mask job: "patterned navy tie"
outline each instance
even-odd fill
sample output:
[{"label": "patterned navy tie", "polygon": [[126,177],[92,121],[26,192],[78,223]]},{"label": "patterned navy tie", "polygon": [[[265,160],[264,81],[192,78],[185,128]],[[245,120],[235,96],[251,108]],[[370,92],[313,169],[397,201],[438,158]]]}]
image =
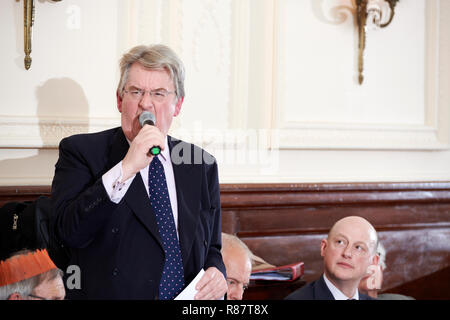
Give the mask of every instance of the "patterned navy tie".
[{"label": "patterned navy tie", "polygon": [[172,299],[180,292],[184,285],[184,274],[182,262],[181,252],[175,226],[173,213],[171,207],[167,185],[163,167],[158,157],[154,157],[149,168],[149,187],[150,201],[155,214],[156,219],[165,254],[165,261],[162,275],[159,287],[159,299],[164,300],[168,300]]}]

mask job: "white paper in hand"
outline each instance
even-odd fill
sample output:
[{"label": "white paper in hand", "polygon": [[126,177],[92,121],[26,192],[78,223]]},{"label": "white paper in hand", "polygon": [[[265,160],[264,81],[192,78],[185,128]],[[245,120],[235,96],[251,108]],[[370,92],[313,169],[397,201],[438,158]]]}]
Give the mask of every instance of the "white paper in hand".
[{"label": "white paper in hand", "polygon": [[195,287],[198,282],[201,278],[205,272],[202,268],[199,273],[197,275],[191,282],[174,300],[194,300],[194,298],[198,290],[195,289]]}]

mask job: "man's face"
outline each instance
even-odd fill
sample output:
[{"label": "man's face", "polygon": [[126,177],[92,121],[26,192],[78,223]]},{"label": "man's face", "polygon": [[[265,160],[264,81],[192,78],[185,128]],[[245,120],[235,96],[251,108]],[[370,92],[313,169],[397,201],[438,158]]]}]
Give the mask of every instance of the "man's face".
[{"label": "man's face", "polygon": [[328,239],[323,239],[321,245],[321,254],[324,258],[325,272],[327,276],[335,285],[344,281],[352,282],[357,286],[362,278],[366,275],[369,265],[378,263],[377,257],[374,253],[374,247],[376,240],[376,234],[369,226],[357,219],[349,219],[342,223],[337,223],[329,235]]},{"label": "man's face", "polygon": [[161,102],[156,102],[154,98],[149,95],[148,91],[153,90],[165,90],[169,92],[175,91],[173,81],[167,71],[163,69],[149,69],[144,67],[138,63],[133,63],[129,70],[127,81],[125,85],[125,90],[145,90],[146,92],[142,98],[137,99],[128,93],[123,92],[122,98],[117,92],[117,106],[120,113],[121,111],[121,125],[126,137],[131,141],[136,137],[141,128],[139,121],[139,115],[144,111],[150,111],[156,116],[156,125],[163,134],[167,135],[171,125],[173,117],[178,115],[181,109],[183,98],[178,99],[175,93],[170,94]]},{"label": "man's face", "polygon": [[58,276],[51,280],[46,280],[41,283],[36,287],[34,289],[32,293],[35,296],[49,300],[63,300],[65,296],[65,291],[63,282],[61,277]]},{"label": "man's face", "polygon": [[227,292],[227,300],[242,300],[243,294],[245,289],[248,285],[250,280],[251,268],[251,262],[247,254],[243,249],[236,247],[231,247],[223,252],[223,260],[226,268],[228,289]]}]

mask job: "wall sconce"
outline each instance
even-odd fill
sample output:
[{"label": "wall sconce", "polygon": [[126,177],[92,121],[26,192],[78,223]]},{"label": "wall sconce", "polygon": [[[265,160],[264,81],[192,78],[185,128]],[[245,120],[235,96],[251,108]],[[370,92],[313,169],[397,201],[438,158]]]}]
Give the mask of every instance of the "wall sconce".
[{"label": "wall sconce", "polygon": [[[35,10],[34,0],[24,0],[24,48],[25,56],[24,61],[25,69],[28,70],[31,65],[32,59],[30,55],[32,50],[32,28],[34,24]],[[51,1],[58,2],[62,0],[53,0]]]},{"label": "wall sconce", "polygon": [[358,53],[359,57],[358,66],[359,75],[358,79],[360,86],[364,80],[363,72],[364,54],[366,39],[366,34],[367,30],[375,30],[387,27],[392,22],[395,12],[394,10],[396,5],[399,0],[356,0],[356,7],[357,20],[359,35],[359,47]]}]

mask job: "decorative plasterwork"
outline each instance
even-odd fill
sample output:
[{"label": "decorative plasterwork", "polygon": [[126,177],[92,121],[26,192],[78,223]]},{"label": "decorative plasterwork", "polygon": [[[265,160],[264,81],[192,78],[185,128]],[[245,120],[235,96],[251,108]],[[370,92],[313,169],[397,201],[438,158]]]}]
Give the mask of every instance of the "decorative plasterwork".
[{"label": "decorative plasterwork", "polygon": [[88,121],[85,119],[53,119],[51,118],[39,119],[35,117],[0,117],[0,136],[2,141],[1,148],[57,148],[61,139],[70,135],[91,132],[95,132],[112,128],[120,125],[120,119],[107,118],[91,119]]},{"label": "decorative plasterwork", "polygon": [[[280,96],[284,87],[279,75],[282,70],[282,61],[280,53],[283,49],[279,40],[279,34],[283,29],[283,21],[278,14],[282,1],[272,0],[251,1],[243,0],[230,0],[226,5],[232,13],[230,20],[231,28],[219,34],[221,47],[227,50],[226,59],[220,59],[219,67],[227,69],[220,81],[228,81],[226,103],[219,101],[228,107],[225,130],[236,128],[246,130],[251,117],[260,119],[259,126],[252,126],[254,130],[271,130],[277,134],[275,146],[273,141],[268,143],[268,147],[284,149],[338,149],[441,150],[449,147],[449,113],[450,105],[447,82],[450,77],[450,38],[448,34],[448,22],[442,21],[449,13],[441,14],[441,8],[448,13],[448,4],[439,0],[426,0],[426,68],[424,113],[425,119],[423,125],[408,125],[397,123],[383,125],[358,123],[322,123],[294,121],[285,115],[286,108]],[[123,35],[128,41],[120,40],[126,49],[138,42],[164,42],[186,57],[193,58],[193,63],[199,64],[198,48],[208,45],[196,42],[199,38],[184,34],[190,30],[183,22],[189,9],[187,0],[156,0],[152,2],[133,0],[125,11],[127,30]],[[0,148],[56,148],[61,138],[72,134],[99,131],[120,125],[120,119],[58,119],[31,117],[0,117]],[[213,10],[218,3],[204,0],[202,4],[204,9],[202,21],[217,22],[213,16],[222,12]],[[254,28],[250,17],[256,6],[262,11],[263,28]],[[255,47],[255,39],[264,34],[262,50],[258,51],[258,59],[249,54]],[[218,77],[211,79],[201,79],[202,84],[217,85]],[[255,99],[248,93],[259,94],[261,103],[248,104]],[[224,106],[217,107],[217,102],[211,106],[199,106],[201,111],[213,106],[217,112]],[[258,80],[261,85],[250,92],[251,85]],[[189,121],[177,123],[173,123],[184,129]],[[190,73],[187,82],[192,86],[194,74]],[[148,23],[150,15],[156,19]],[[262,61],[256,67],[255,60]],[[188,45],[186,39],[193,39]],[[250,64],[254,68],[249,72]],[[211,143],[205,140],[197,142]]]},{"label": "decorative plasterwork", "polygon": [[[403,123],[383,124],[346,123],[337,122],[333,123],[321,123],[310,121],[300,121],[292,120],[286,112],[287,106],[282,97],[284,86],[280,81],[274,81],[273,85],[274,91],[272,129],[280,129],[280,149],[333,149],[416,150],[441,150],[449,148],[449,119],[448,115],[449,101],[445,101],[440,82],[449,77],[446,56],[450,55],[448,43],[449,37],[440,36],[440,32],[448,32],[441,28],[440,1],[436,0],[426,1],[425,52],[425,95],[424,108],[425,120],[422,125],[408,125]],[[274,59],[274,73],[280,72],[280,65],[284,62]],[[274,46],[275,58],[283,51],[283,46]],[[275,43],[281,29],[280,21],[275,26]],[[283,78],[278,76],[277,80]]]}]

